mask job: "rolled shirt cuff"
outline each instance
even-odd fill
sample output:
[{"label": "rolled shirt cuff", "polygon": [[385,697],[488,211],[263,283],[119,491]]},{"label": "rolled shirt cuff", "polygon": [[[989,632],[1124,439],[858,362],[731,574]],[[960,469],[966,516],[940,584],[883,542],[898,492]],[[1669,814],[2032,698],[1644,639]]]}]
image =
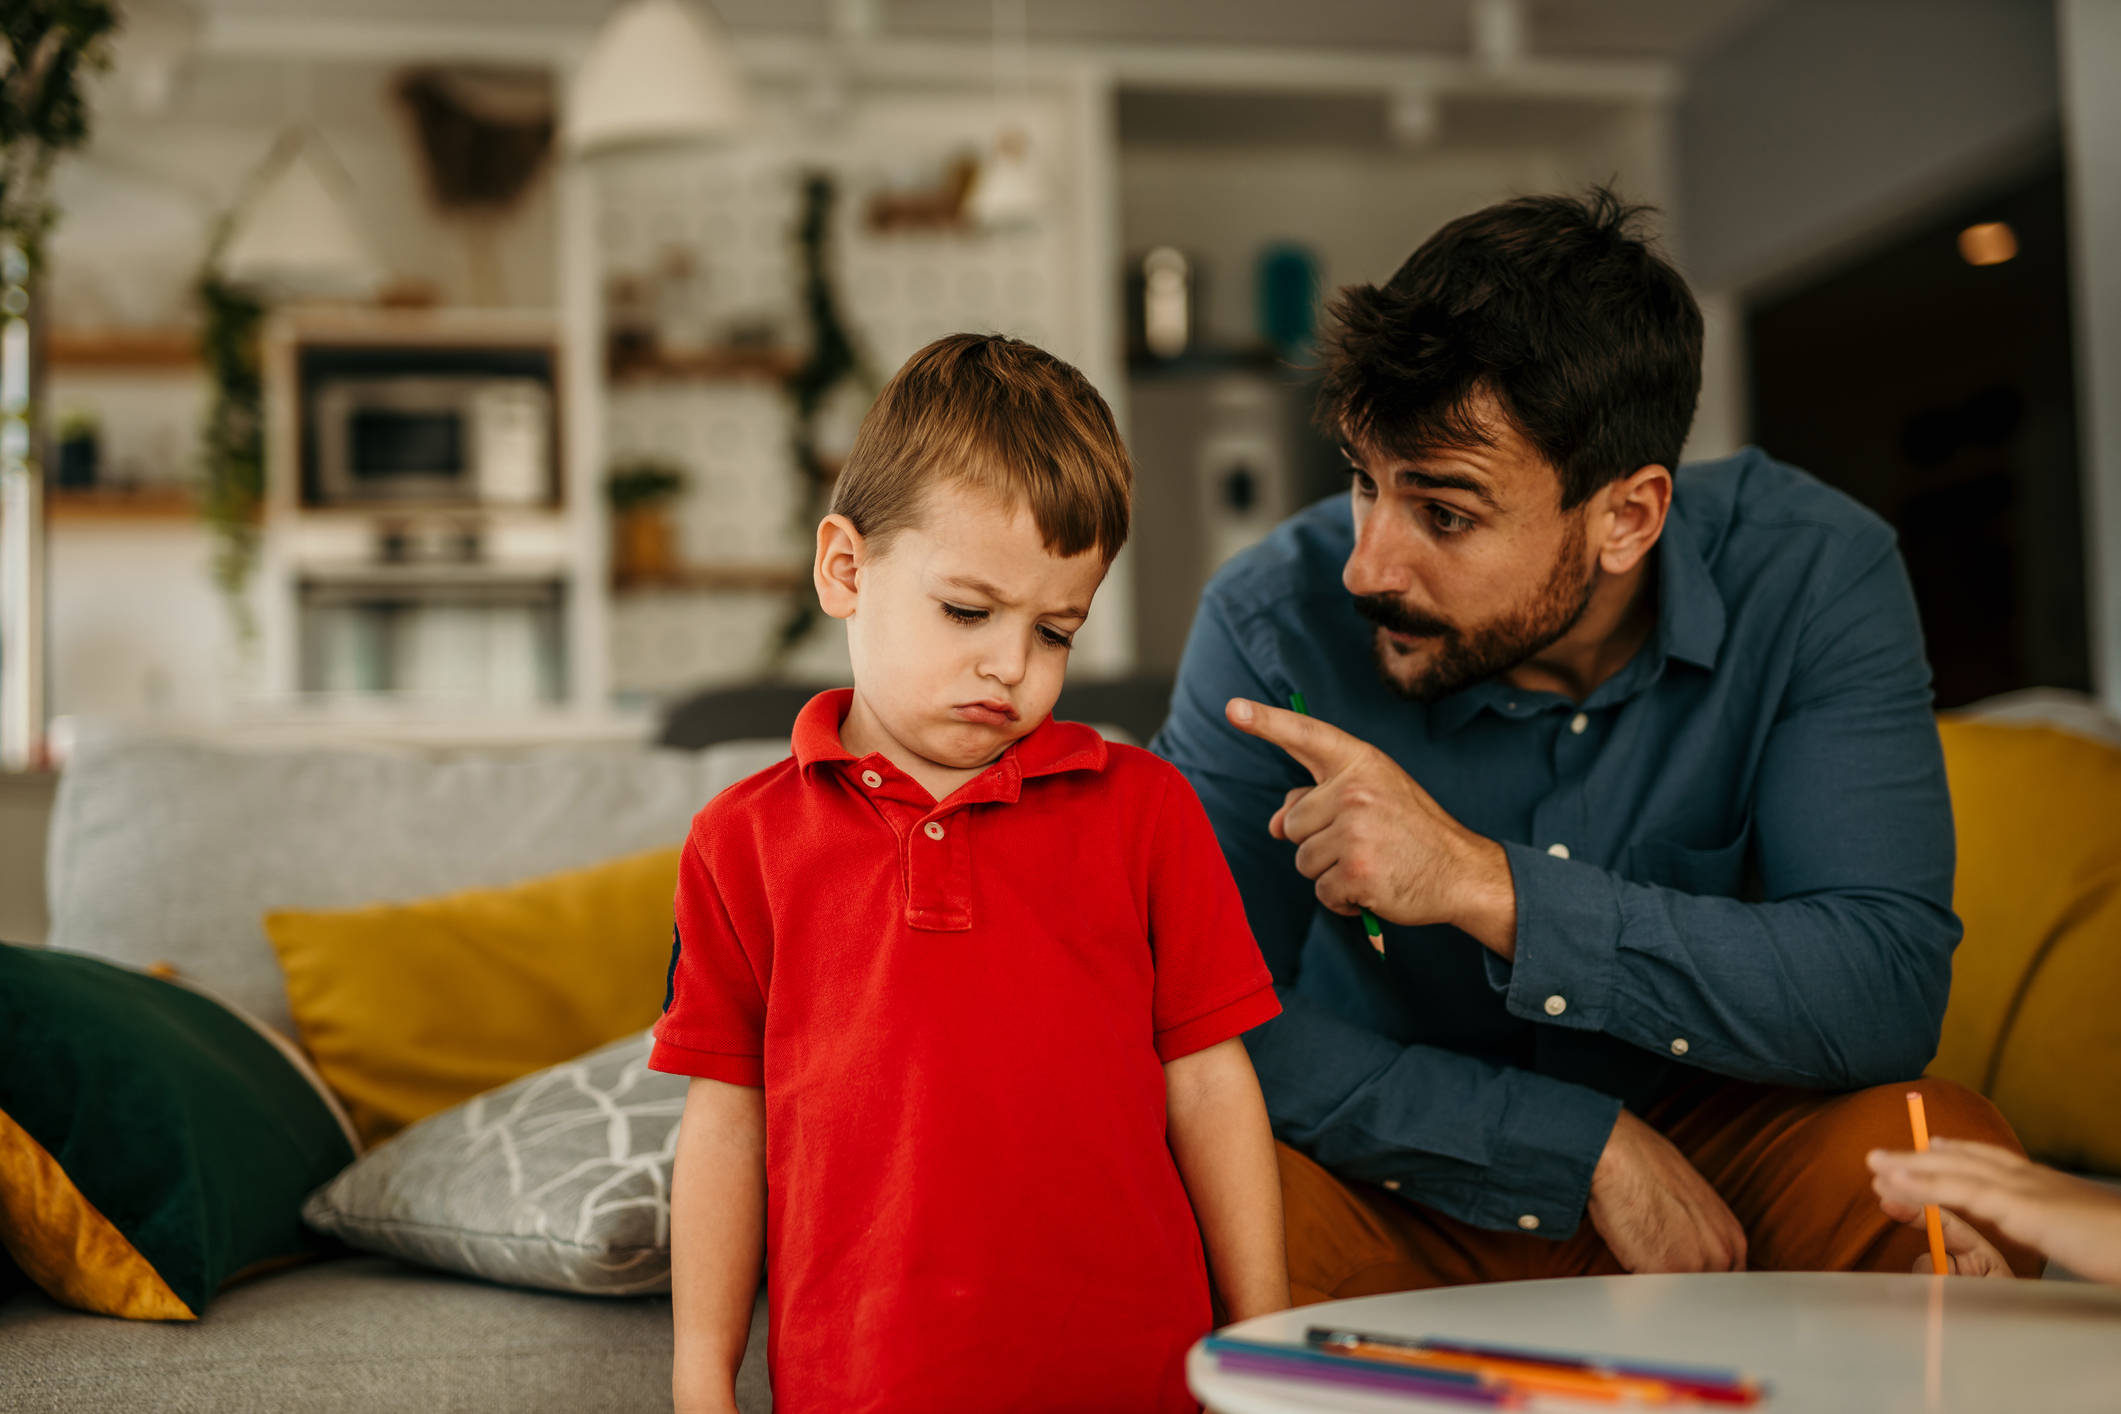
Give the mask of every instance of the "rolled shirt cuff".
[{"label": "rolled shirt cuff", "polygon": [[1605,871],[1584,863],[1558,858],[1524,844],[1504,843],[1518,908],[1514,962],[1506,962],[1488,953],[1489,983],[1504,993],[1508,1012],[1521,1018],[1575,1030],[1605,1030],[1610,1018],[1623,922],[1614,879]]}]

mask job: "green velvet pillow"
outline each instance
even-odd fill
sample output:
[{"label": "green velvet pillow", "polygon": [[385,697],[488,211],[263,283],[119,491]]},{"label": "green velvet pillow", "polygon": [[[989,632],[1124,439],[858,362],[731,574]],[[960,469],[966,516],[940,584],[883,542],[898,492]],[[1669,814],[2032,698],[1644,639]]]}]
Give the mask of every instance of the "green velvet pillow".
[{"label": "green velvet pillow", "polygon": [[82,1309],[138,1319],[194,1320],[223,1283],[251,1268],[301,1258],[320,1245],[298,1218],[303,1198],[356,1157],[350,1129],[292,1048],[222,1002],[192,989],[79,955],[0,945],[0,1242],[23,1272],[55,1300]]}]

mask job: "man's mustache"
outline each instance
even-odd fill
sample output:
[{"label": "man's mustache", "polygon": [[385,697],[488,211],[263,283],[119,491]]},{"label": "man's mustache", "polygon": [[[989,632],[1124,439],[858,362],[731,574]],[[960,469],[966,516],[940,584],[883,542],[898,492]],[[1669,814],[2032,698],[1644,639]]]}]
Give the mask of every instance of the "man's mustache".
[{"label": "man's mustache", "polygon": [[1398,599],[1388,595],[1355,596],[1354,602],[1358,612],[1371,621],[1389,630],[1412,637],[1425,638],[1456,639],[1457,629],[1447,622],[1417,613],[1409,609]]}]

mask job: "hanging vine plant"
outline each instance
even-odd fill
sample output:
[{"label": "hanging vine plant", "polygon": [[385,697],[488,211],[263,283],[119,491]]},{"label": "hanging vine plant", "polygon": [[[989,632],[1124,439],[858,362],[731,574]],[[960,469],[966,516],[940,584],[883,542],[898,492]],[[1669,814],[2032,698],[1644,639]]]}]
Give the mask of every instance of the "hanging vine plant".
[{"label": "hanging vine plant", "polygon": [[[803,281],[803,310],[809,333],[809,354],[784,383],[793,407],[792,449],[802,489],[797,515],[804,530],[814,526],[828,504],[838,467],[824,456],[818,443],[820,417],[832,395],[849,380],[873,393],[876,381],[865,366],[841,314],[831,268],[830,224],[837,191],[831,176],[813,172],[804,179],[802,208],[795,234]],[[812,590],[806,585],[795,591],[772,656],[775,667],[783,663],[815,626],[820,611]]]},{"label": "hanging vine plant", "polygon": [[44,239],[57,216],[49,197],[50,174],[59,154],[87,140],[90,114],[81,87],[82,75],[107,64],[106,39],[118,22],[112,5],[103,0],[8,0],[0,6],[0,238],[24,253],[34,277],[41,267]]},{"label": "hanging vine plant", "polygon": [[210,258],[196,288],[202,311],[201,356],[211,387],[211,401],[202,431],[200,508],[214,540],[212,577],[228,604],[241,640],[247,645],[255,639],[256,625],[245,590],[258,558],[261,510],[265,486],[262,358],[260,332],[266,309],[257,298],[223,281]]}]

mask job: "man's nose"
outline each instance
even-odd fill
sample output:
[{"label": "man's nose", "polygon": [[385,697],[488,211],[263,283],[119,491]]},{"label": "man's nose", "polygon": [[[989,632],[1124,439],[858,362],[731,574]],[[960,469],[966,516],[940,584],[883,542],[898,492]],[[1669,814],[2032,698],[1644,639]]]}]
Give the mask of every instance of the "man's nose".
[{"label": "man's nose", "polygon": [[1343,570],[1343,585],[1355,596],[1383,595],[1402,596],[1413,587],[1413,561],[1418,549],[1416,540],[1386,506],[1377,506],[1355,518],[1355,544]]}]

